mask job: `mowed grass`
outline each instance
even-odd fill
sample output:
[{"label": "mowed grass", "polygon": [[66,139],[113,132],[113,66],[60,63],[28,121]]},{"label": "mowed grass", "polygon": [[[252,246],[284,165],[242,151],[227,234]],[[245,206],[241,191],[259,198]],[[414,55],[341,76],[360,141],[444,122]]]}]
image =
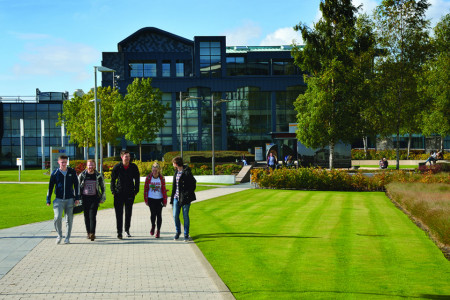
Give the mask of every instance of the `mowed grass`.
[{"label": "mowed grass", "polygon": [[[48,173],[47,175],[47,170],[37,169],[27,169],[25,170],[20,172],[21,174],[21,182],[48,182],[50,177]],[[19,182],[19,173],[18,169],[10,169],[6,170],[1,170],[0,173],[0,181],[4,181]]]},{"label": "mowed grass", "polygon": [[249,190],[201,202],[195,203],[191,210],[191,232],[196,243],[237,299],[393,299],[421,297],[435,299],[450,297],[450,264],[431,240],[409,220],[407,216],[393,205],[383,192],[333,192],[266,190]]},{"label": "mowed grass", "polygon": [[[46,197],[48,188],[48,184],[0,184],[0,229],[12,227],[31,223],[45,221],[53,219],[53,213],[52,204],[49,208],[46,204]],[[106,202],[101,204],[99,209],[104,209],[113,208],[114,202],[110,189],[110,185],[106,183]],[[135,203],[143,202],[143,191],[144,184],[141,184],[139,193],[135,199]],[[198,186],[196,191],[211,189],[215,187]],[[170,184],[166,186],[170,191],[173,187]],[[56,196],[53,193],[52,202]]]}]

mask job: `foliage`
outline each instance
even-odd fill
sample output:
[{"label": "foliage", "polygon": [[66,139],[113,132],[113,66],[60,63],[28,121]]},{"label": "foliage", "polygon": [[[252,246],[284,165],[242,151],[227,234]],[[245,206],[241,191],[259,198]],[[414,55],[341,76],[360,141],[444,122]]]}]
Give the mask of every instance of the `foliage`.
[{"label": "foliage", "polygon": [[[247,158],[247,162],[254,162],[254,155],[250,154],[246,151],[239,151],[227,150],[225,151],[215,151],[215,162],[237,162],[235,161],[240,159],[244,154]],[[195,162],[190,159],[195,156],[196,162],[209,163],[211,162],[212,155],[212,151],[183,151],[183,158],[184,162]],[[164,157],[164,161],[171,162],[173,158],[180,155],[180,151],[169,152],[165,153]]]},{"label": "foliage", "polygon": [[155,140],[159,131],[165,124],[164,114],[168,109],[168,105],[164,105],[161,101],[162,97],[162,93],[159,89],[151,87],[152,78],[135,78],[132,84],[128,85],[126,97],[118,101],[114,110],[114,116],[117,120],[120,132],[125,135],[125,138],[139,145],[141,159],[142,155],[142,142]]},{"label": "foliage", "polygon": [[412,182],[435,183],[450,183],[450,173],[443,173],[439,175],[433,175],[430,171],[423,174],[418,173],[401,171],[387,171],[379,172],[371,176],[366,176],[359,172],[354,174],[350,174],[344,170],[338,170],[336,169],[330,170],[310,168],[300,168],[298,169],[279,169],[275,170],[255,169],[251,169],[251,181],[261,188],[289,189],[306,190],[348,191],[377,191],[384,190],[386,184],[393,182]]},{"label": "foliage", "polygon": [[423,66],[422,71],[419,75],[419,93],[426,104],[422,114],[422,124],[421,128],[424,135],[438,134],[444,137],[450,134],[450,49],[450,14],[446,14],[436,26],[434,30],[434,37],[432,40],[434,54]]},{"label": "foliage", "polygon": [[[420,227],[427,229],[433,238],[436,240],[437,244],[444,244],[449,251],[450,249],[450,218],[448,217],[450,214],[450,185],[436,184],[408,184],[393,183],[386,185],[387,193],[391,199],[401,206],[414,221],[420,223]],[[450,255],[450,250],[447,254]]]},{"label": "foliage", "polygon": [[[391,149],[381,150],[377,150],[371,149],[367,150],[367,157],[364,150],[356,149],[352,149],[351,154],[352,160],[379,160],[384,157],[389,160],[393,160],[396,159],[396,150]],[[411,150],[408,157],[408,150],[400,150],[400,160],[426,160],[430,155],[423,150]],[[446,152],[448,153],[444,153],[444,160],[450,160],[450,152]]]},{"label": "foliage", "polygon": [[[374,125],[380,135],[397,135],[398,141],[400,134],[411,134],[419,131],[419,115],[424,106],[417,92],[417,75],[421,70],[421,66],[426,60],[429,50],[429,43],[428,30],[429,22],[425,18],[425,13],[429,5],[426,0],[383,0],[381,5],[377,7],[375,13],[376,25],[378,32],[378,47],[383,50],[375,62],[376,78],[374,85],[377,91],[377,97],[373,107],[375,111],[371,119],[376,121]],[[397,149],[398,154],[400,146],[398,142]]]},{"label": "foliage", "polygon": [[[61,125],[63,121],[71,142],[83,146],[94,146],[95,142],[95,107],[92,101],[95,98],[93,89],[86,94],[80,95],[75,93],[72,99],[63,102],[63,113],[59,115],[59,120],[57,125]],[[97,98],[100,104],[98,111],[98,117],[101,118],[101,139],[103,146],[108,143],[117,144],[117,140],[120,135],[118,131],[117,123],[112,113],[115,105],[118,100],[123,99],[117,89],[97,87]],[[98,126],[99,133],[100,135],[100,126]]]},{"label": "foliage", "polygon": [[[354,59],[358,57],[368,49],[370,43],[356,43],[356,14],[357,10],[352,4],[350,0],[325,0],[320,3],[320,9],[323,17],[315,24],[313,30],[303,24],[296,25],[294,29],[301,32],[305,46],[301,49],[294,47],[292,54],[296,64],[309,73],[304,79],[307,86],[306,92],[299,96],[295,104],[298,125],[297,134],[299,141],[308,147],[317,148],[329,145],[330,149],[330,170],[333,166],[334,147],[339,141],[350,142],[357,135],[354,117],[360,116],[360,111],[358,107],[359,102],[355,100],[354,91],[362,72],[354,72]],[[366,68],[359,68],[360,71]]]}]

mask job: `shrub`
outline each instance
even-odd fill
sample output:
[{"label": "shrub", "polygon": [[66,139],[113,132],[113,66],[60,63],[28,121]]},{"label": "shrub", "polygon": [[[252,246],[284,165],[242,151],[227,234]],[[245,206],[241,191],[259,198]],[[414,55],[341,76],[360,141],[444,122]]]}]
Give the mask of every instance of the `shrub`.
[{"label": "shrub", "polygon": [[363,175],[361,171],[352,175],[344,170],[339,170],[335,169],[330,171],[325,169],[303,168],[297,169],[279,169],[275,170],[255,169],[251,170],[251,181],[261,188],[292,189],[322,190],[341,191],[380,191],[384,190],[386,185],[392,182],[411,182],[434,183],[450,183],[450,173],[444,173],[437,175],[433,175],[430,171],[423,174],[418,173],[401,171],[387,171],[379,172],[370,177]]}]

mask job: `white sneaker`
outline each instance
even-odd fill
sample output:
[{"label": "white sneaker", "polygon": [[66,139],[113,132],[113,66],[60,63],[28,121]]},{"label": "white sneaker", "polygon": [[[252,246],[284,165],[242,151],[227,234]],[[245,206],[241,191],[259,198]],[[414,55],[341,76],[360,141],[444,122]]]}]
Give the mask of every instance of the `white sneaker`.
[{"label": "white sneaker", "polygon": [[70,242],[68,238],[67,237],[64,241],[64,244],[70,244]]},{"label": "white sneaker", "polygon": [[62,238],[58,236],[56,239],[56,244],[60,244],[60,243],[62,239]]}]

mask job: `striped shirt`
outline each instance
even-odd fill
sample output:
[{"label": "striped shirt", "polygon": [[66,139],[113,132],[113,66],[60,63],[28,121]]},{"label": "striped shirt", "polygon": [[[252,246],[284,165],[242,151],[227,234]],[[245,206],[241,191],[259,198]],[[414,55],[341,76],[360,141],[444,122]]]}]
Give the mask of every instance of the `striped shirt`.
[{"label": "striped shirt", "polygon": [[182,174],[182,171],[178,171],[176,177],[176,190],[174,198],[179,199],[179,180]]}]

